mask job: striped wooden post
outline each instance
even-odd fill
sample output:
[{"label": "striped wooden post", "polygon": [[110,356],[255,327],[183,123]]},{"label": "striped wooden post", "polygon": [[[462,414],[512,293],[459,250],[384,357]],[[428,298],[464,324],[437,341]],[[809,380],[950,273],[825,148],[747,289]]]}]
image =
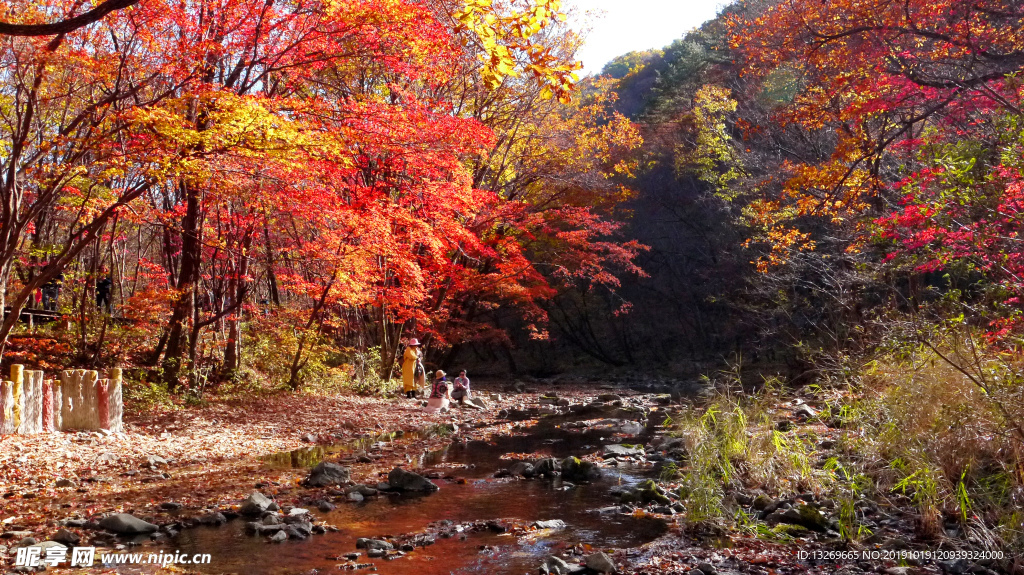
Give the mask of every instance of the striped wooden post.
[{"label": "striped wooden post", "polygon": [[37,433],[36,425],[37,419],[41,406],[39,402],[39,398],[34,385],[35,381],[34,372],[27,370],[23,370],[22,401],[22,410],[20,430],[20,434],[27,435]]},{"label": "striped wooden post", "polygon": [[44,402],[45,396],[44,392],[45,374],[43,370],[36,370],[32,372],[30,379],[32,387],[32,392],[34,396],[32,412],[32,427],[34,433],[42,433],[46,431],[44,427]]}]

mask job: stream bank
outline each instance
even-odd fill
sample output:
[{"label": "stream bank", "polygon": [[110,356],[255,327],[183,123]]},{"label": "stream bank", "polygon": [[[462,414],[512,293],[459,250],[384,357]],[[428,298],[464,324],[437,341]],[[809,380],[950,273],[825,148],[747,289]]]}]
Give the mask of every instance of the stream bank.
[{"label": "stream bank", "polygon": [[[643,480],[650,466],[632,466],[622,457],[622,465],[589,484],[505,476],[502,470],[524,457],[585,455],[595,459],[601,445],[647,432],[647,425],[616,420],[615,416],[644,420],[654,396],[602,402],[597,399],[609,389],[559,388],[559,399],[547,400],[518,386],[491,389],[480,385],[491,407],[488,411],[458,410],[428,419],[414,419],[398,430],[356,433],[354,442],[324,443],[345,433],[319,433],[307,447],[212,466],[153,455],[131,464],[124,458],[103,463],[107,472],[121,470],[120,474],[75,477],[74,488],[32,489],[36,496],[14,498],[34,505],[40,513],[18,515],[3,525],[4,552],[12,560],[19,545],[70,534],[82,543],[117,552],[204,551],[216,557],[202,572],[295,573],[302,564],[312,569],[336,568],[358,537],[423,533],[451,524],[458,537],[436,537],[430,553],[410,553],[409,560],[388,562],[388,572],[430,573],[432,565],[446,565],[440,572],[450,573],[456,556],[463,572],[475,572],[482,562],[490,572],[534,571],[546,555],[558,550],[581,554],[598,549],[635,547],[664,533],[663,520],[616,513],[598,514],[593,509],[612,507],[616,499],[611,489]],[[339,494],[319,493],[296,484],[321,457],[350,466],[354,478],[373,485],[397,465],[428,473],[441,488],[441,493],[426,497],[393,496],[370,497],[358,504],[337,501]],[[310,508],[316,522],[333,527],[325,535],[274,546],[244,534],[243,522],[237,519],[237,504],[253,489],[264,493],[285,508]],[[98,520],[111,513],[127,513],[159,527],[158,535],[128,540],[100,530]],[[324,512],[309,503],[325,494],[334,498],[334,510]],[[533,528],[533,521],[564,520],[567,528],[548,530]],[[612,424],[591,426],[587,421],[610,420]]]},{"label": "stream bank", "polygon": [[[628,465],[628,458],[622,458],[622,467],[603,467],[600,477],[577,484],[557,478],[529,478],[510,473],[523,460],[553,458],[557,460],[590,454],[622,439],[642,442],[650,427],[620,419],[604,418],[605,424],[583,427],[575,414],[554,414],[543,417],[539,409],[508,413],[513,418],[523,417],[512,434],[496,434],[480,439],[464,439],[455,434],[445,446],[422,453],[404,466],[431,479],[441,490],[429,495],[377,492],[356,503],[349,502],[343,489],[305,490],[298,503],[309,509],[314,521],[329,526],[324,535],[273,545],[264,537],[244,536],[242,519],[220,526],[185,529],[174,539],[175,549],[188,554],[216,549],[215,562],[199,571],[210,573],[237,572],[270,575],[342,568],[402,574],[493,573],[534,572],[550,555],[584,558],[600,550],[635,548],[664,534],[667,525],[659,518],[623,513],[617,508],[615,490],[631,488],[644,480],[651,470],[648,464]],[[323,450],[303,450],[267,458],[272,466],[294,461],[304,469],[316,463],[317,454],[343,461],[369,456],[366,452],[335,448]],[[396,550],[385,557],[372,557],[358,545],[361,537],[386,542]],[[386,449],[393,441],[371,442],[368,453]],[[610,406],[592,410],[614,415],[621,409]]]}]

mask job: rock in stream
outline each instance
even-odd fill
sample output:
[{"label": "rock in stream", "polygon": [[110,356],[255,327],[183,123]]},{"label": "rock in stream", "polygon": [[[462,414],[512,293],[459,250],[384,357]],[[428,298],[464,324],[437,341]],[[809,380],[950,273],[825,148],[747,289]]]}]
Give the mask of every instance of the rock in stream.
[{"label": "rock in stream", "polygon": [[399,467],[394,469],[389,473],[387,482],[391,490],[428,493],[432,493],[440,490],[440,487],[435,484],[428,479],[416,473],[407,471]]}]

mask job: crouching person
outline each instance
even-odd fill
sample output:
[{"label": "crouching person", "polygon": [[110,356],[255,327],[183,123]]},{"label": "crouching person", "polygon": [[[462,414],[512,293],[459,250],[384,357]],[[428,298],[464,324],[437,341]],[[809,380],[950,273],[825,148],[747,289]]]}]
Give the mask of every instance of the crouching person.
[{"label": "crouching person", "polygon": [[427,406],[423,409],[428,412],[437,412],[447,407],[452,399],[451,388],[444,371],[438,370],[431,386],[431,391]]},{"label": "crouching person", "polygon": [[454,381],[454,388],[451,394],[452,400],[457,400],[460,406],[466,406],[474,408],[479,408],[472,400],[472,396],[470,388],[470,382],[466,370],[462,370],[459,375]]}]

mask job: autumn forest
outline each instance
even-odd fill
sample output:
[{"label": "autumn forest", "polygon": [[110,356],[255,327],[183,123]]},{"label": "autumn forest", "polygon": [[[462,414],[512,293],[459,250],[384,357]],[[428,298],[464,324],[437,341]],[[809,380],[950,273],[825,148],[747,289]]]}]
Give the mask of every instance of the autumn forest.
[{"label": "autumn forest", "polygon": [[[0,364],[13,380],[0,396],[0,562],[44,540],[114,547],[92,531],[126,534],[103,522],[124,514],[153,528],[148,545],[169,545],[186,528],[231,522],[255,506],[263,524],[245,529],[274,542],[350,536],[338,515],[404,497],[406,453],[445,451],[418,464],[422,476],[473,501],[473,472],[511,490],[541,484],[593,493],[571,505],[617,505],[623,531],[555,529],[557,545],[518,564],[492,533],[546,538],[548,513],[576,513],[536,495],[519,515],[459,516],[490,558],[474,564],[452,538],[452,567],[421,561],[423,537],[447,538],[444,525],[389,539],[378,556],[398,573],[555,572],[692,573],[1024,573],[1024,390],[1024,50],[1024,4],[1015,0],[736,0],[665,48],[620,55],[597,74],[583,74],[581,16],[557,0],[2,0],[0,8]],[[103,431],[68,431],[54,423],[69,390],[64,370],[97,370]],[[479,404],[445,396],[431,380],[469,372]],[[288,504],[322,511],[299,536],[274,514]],[[216,539],[207,539],[214,562],[196,572],[297,572],[218,561]],[[484,462],[484,454],[518,433],[537,438]],[[34,393],[44,393],[33,434],[19,433]],[[345,465],[345,479],[316,484],[329,460]],[[107,404],[115,384],[124,401],[124,430]],[[22,396],[19,367],[48,382]],[[410,528],[403,520],[351,539]],[[601,487],[616,472],[620,486]]]}]

